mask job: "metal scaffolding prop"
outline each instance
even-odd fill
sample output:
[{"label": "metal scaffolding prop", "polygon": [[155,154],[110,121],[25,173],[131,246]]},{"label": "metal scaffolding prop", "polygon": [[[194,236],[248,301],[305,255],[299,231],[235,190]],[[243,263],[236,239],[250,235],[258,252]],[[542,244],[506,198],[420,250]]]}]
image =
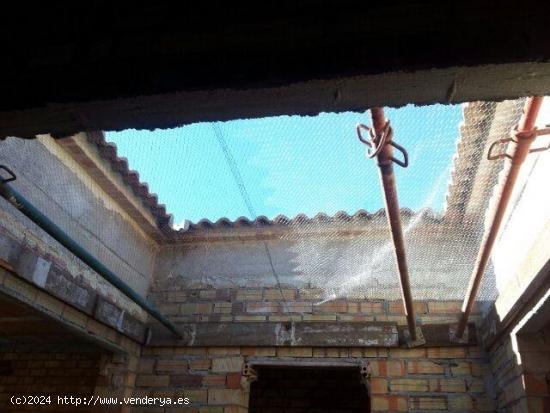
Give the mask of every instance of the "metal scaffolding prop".
[{"label": "metal scaffolding prop", "polygon": [[[502,158],[509,158],[510,164],[506,177],[501,185],[497,190],[496,205],[488,228],[484,234],[465,298],[462,307],[462,314],[455,335],[454,339],[458,341],[464,340],[464,335],[469,316],[473,308],[490,255],[492,250],[517,178],[522,165],[528,154],[548,150],[550,146],[532,149],[531,145],[538,136],[550,134],[550,128],[536,129],[535,124],[543,99],[540,95],[527,99],[522,116],[518,125],[510,137],[495,141],[490,147],[487,156],[490,161]],[[509,144],[506,151],[496,155],[492,153],[496,147],[504,144]]]},{"label": "metal scaffolding prop", "polygon": [[[408,324],[408,335],[406,335],[406,345],[411,348],[425,344],[421,329],[417,327],[408,271],[406,256],[395,177],[393,169],[393,162],[404,168],[408,167],[408,155],[405,149],[393,141],[393,132],[389,122],[385,117],[383,108],[371,108],[372,128],[362,124],[357,125],[357,134],[360,141],[367,146],[367,157],[372,158],[376,157],[380,172],[380,177],[384,196],[385,208],[389,226],[393,242],[400,283],[401,292]],[[395,158],[392,151],[395,147],[403,156],[402,160]],[[367,140],[363,135],[364,131],[368,134]]]}]

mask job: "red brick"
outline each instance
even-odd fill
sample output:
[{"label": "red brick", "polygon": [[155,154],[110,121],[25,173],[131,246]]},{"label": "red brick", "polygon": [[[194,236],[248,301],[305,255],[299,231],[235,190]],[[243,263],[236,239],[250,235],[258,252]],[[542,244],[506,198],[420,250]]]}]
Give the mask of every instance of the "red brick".
[{"label": "red brick", "polygon": [[208,389],[208,405],[235,405],[246,406],[248,401],[248,394],[241,390],[233,389]]},{"label": "red brick", "polygon": [[397,360],[377,360],[369,362],[369,367],[372,375],[384,377],[389,376],[403,376],[405,372],[404,362]]},{"label": "red brick", "polygon": [[297,289],[281,289],[283,290],[275,289],[266,289],[263,293],[264,300],[271,301],[283,301],[285,300],[292,301],[296,300],[297,294]]},{"label": "red brick", "polygon": [[370,386],[371,394],[387,394],[388,392],[388,382],[386,379],[380,378],[372,378],[370,381]]},{"label": "red brick", "polygon": [[225,387],[226,381],[226,376],[224,375],[205,375],[207,376],[203,376],[203,380],[202,382],[204,386],[211,387]]},{"label": "red brick", "polygon": [[143,375],[141,374],[137,376],[136,382],[136,386],[141,387],[164,387],[169,385],[170,380],[170,376],[166,375]]},{"label": "red brick", "polygon": [[391,348],[390,351],[390,355],[388,355],[392,358],[425,358],[426,356],[426,350],[422,348],[407,349],[397,348]]},{"label": "red brick", "polygon": [[[388,303],[388,313],[392,314],[405,315],[403,300],[399,300],[397,301],[392,301]],[[423,302],[414,302],[413,304],[416,314],[427,314],[428,310],[427,303]]]},{"label": "red brick", "polygon": [[429,390],[428,380],[422,379],[392,379],[390,382],[390,390],[393,392],[425,392]]},{"label": "red brick", "polygon": [[207,359],[196,359],[198,360],[193,360],[189,361],[189,369],[192,370],[209,370],[211,366],[211,360]]},{"label": "red brick", "polygon": [[428,309],[430,314],[435,313],[442,313],[446,314],[453,313],[461,313],[462,302],[458,301],[432,301],[428,303]]},{"label": "red brick", "polygon": [[549,396],[549,385],[545,374],[541,373],[540,374],[530,373],[524,374],[525,391],[527,396]]},{"label": "red brick", "polygon": [[348,310],[347,302],[343,300],[337,301],[332,301],[317,305],[313,305],[313,313],[346,313]]},{"label": "red brick", "polygon": [[471,396],[461,395],[459,396],[451,396],[448,398],[449,408],[450,411],[473,411],[473,402]]},{"label": "red brick", "polygon": [[411,397],[410,400],[410,406],[409,406],[411,410],[447,410],[447,399],[444,397]]},{"label": "red brick", "polygon": [[376,301],[368,301],[366,302],[361,302],[360,305],[360,309],[361,313],[372,314],[380,314],[384,312],[384,307],[382,302]]},{"label": "red brick", "polygon": [[203,376],[187,374],[183,375],[174,375],[170,376],[170,386],[181,386],[185,388],[198,388],[202,386],[202,380]]},{"label": "red brick", "polygon": [[278,303],[274,302],[251,302],[246,304],[246,312],[251,313],[275,313],[279,312],[280,307]]},{"label": "red brick", "polygon": [[407,404],[407,397],[401,396],[387,396],[377,395],[372,397],[371,407],[373,411],[391,411],[404,412],[408,411]]},{"label": "red brick", "polygon": [[281,311],[285,313],[311,313],[313,307],[311,302],[288,302],[290,303],[285,303],[281,305]]},{"label": "red brick", "polygon": [[448,393],[465,392],[466,390],[466,385],[464,379],[430,379],[430,392],[441,392]]},{"label": "red brick", "polygon": [[428,348],[428,358],[465,358],[466,353],[465,348],[461,347],[434,347],[432,348]]},{"label": "red brick", "polygon": [[239,389],[241,386],[241,373],[228,373],[226,377],[226,385],[225,387],[229,389]]},{"label": "red brick", "polygon": [[242,347],[241,350],[241,354],[245,356],[275,356],[276,354],[276,348],[274,347]]},{"label": "red brick", "polygon": [[160,359],[162,360],[157,360],[156,367],[156,371],[161,372],[183,372],[187,371],[188,367],[188,362],[185,360],[164,360]]},{"label": "red brick", "polygon": [[444,373],[444,367],[434,362],[430,361],[421,361],[411,360],[407,362],[407,372],[410,374],[440,374]]}]

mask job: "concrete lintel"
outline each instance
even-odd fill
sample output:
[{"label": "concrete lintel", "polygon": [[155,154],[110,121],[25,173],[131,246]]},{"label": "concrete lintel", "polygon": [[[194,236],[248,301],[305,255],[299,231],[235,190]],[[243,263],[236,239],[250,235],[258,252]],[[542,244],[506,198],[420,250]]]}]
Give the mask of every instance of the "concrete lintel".
[{"label": "concrete lintel", "polygon": [[[187,346],[191,347],[220,346],[247,346],[260,347],[264,346],[287,347],[398,347],[404,345],[405,341],[404,326],[398,326],[394,323],[380,322],[288,322],[280,323],[258,322],[231,322],[227,323],[206,322],[179,324],[178,328],[184,337],[181,341],[175,338],[158,325],[152,325],[153,331],[150,346]],[[476,345],[477,341],[474,324],[469,325],[470,333],[468,343],[453,343],[449,337],[450,324],[424,325],[422,329],[426,342],[424,347],[435,346],[459,346]]]},{"label": "concrete lintel", "polygon": [[302,347],[306,346],[323,347],[398,347],[398,331],[395,324],[383,322],[360,323],[346,322],[303,322],[295,323],[291,322],[277,323],[255,322],[234,322],[230,323],[193,323],[179,324],[178,329],[182,334],[184,338],[180,341],[168,333],[160,325],[155,325],[149,346],[191,346],[195,347],[212,346],[281,346]]},{"label": "concrete lintel", "polygon": [[100,101],[77,103],[59,103],[33,109],[0,112],[0,138],[7,136],[32,137],[38,134],[50,133],[60,137],[70,136],[81,131],[106,130],[172,128],[195,122],[225,121],[234,119],[296,114],[305,115],[315,115],[322,112],[362,111],[374,106],[398,107],[411,103],[419,105],[438,103],[456,103],[480,100],[493,100],[498,101],[522,96],[550,94],[550,62],[524,62],[473,66],[460,66],[438,69],[407,71],[396,71],[376,74],[297,82],[287,86],[253,89],[227,89],[201,90]]},{"label": "concrete lintel", "polygon": [[145,342],[146,330],[145,324],[134,317],[118,305],[113,303],[108,297],[103,297],[100,292],[93,289],[83,277],[75,277],[69,274],[67,270],[61,267],[62,263],[52,257],[43,256],[37,251],[7,236],[0,234],[0,259],[2,263],[1,268],[8,271],[16,277],[59,300],[63,303],[77,309],[87,316],[92,317],[103,324],[107,325],[122,334],[140,343]]}]

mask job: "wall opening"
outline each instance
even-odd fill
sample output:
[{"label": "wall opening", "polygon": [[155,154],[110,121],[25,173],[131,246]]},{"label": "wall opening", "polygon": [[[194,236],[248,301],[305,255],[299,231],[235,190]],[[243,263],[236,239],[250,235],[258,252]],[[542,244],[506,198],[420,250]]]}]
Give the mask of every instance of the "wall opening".
[{"label": "wall opening", "polygon": [[296,367],[282,366],[256,366],[257,380],[251,384],[249,408],[249,413],[358,413],[370,412],[370,400],[367,389],[362,380],[359,368]]}]

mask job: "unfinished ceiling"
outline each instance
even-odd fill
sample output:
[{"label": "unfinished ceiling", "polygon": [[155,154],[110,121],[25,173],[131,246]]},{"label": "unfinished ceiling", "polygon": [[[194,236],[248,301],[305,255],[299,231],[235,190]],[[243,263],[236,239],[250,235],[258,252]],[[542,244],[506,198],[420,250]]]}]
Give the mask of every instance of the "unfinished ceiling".
[{"label": "unfinished ceiling", "polygon": [[198,121],[210,121],[289,114],[316,114],[323,111],[363,110],[373,106],[399,106],[409,103],[460,102],[484,99],[491,100],[550,93],[550,50],[546,20],[549,4],[542,1],[515,2],[467,1],[456,2],[416,1],[372,2],[340,1],[315,2],[310,0],[262,4],[206,3],[194,2],[179,6],[153,3],[117,3],[98,1],[54,5],[38,3],[31,8],[14,4],[1,28],[3,43],[0,85],[0,136],[12,135],[26,137],[49,132],[61,136],[84,130],[120,130],[131,127],[151,129],[173,127]]}]

